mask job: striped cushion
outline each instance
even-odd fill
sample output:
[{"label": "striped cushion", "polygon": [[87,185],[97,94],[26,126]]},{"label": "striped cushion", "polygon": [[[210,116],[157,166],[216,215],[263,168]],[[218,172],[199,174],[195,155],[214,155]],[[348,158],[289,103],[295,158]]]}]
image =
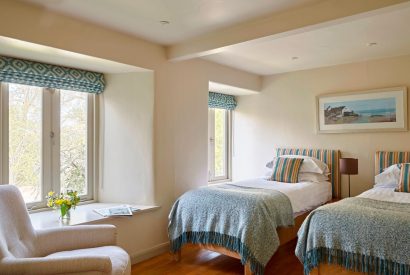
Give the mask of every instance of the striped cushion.
[{"label": "striped cushion", "polygon": [[401,170],[400,181],[399,186],[397,191],[399,192],[403,192],[410,193],[410,163],[404,163],[399,166],[401,166]]},{"label": "striped cushion", "polygon": [[283,182],[290,183],[294,183],[298,182],[298,174],[301,166],[303,162],[303,158],[287,158],[279,157],[275,163],[275,165],[273,168],[273,173],[271,179],[273,181]]}]

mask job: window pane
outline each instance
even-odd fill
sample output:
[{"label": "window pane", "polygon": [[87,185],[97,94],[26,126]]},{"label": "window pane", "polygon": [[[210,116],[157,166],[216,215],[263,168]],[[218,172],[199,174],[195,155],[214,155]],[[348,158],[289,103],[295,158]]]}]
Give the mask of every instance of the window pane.
[{"label": "window pane", "polygon": [[227,138],[226,134],[227,130],[226,110],[222,109],[215,109],[215,155],[215,177],[227,176],[226,165]]},{"label": "window pane", "polygon": [[71,190],[78,191],[80,195],[87,194],[87,179],[86,175],[87,159],[87,100],[88,94],[80,92],[61,90],[60,93],[60,126],[61,130],[60,135],[60,143],[61,191]]},{"label": "window pane", "polygon": [[13,84],[9,84],[9,176],[10,184],[15,185],[19,187],[26,202],[32,202],[41,201],[42,195],[41,180],[41,166],[42,122],[42,89],[37,87]]}]

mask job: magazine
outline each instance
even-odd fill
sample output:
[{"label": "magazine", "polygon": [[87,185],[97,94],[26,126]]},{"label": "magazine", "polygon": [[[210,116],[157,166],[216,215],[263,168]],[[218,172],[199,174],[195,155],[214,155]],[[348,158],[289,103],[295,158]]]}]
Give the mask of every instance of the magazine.
[{"label": "magazine", "polygon": [[95,212],[105,217],[114,216],[132,216],[134,211],[135,212],[139,210],[140,209],[127,205],[118,205],[120,206],[115,206],[106,208],[94,209]]}]

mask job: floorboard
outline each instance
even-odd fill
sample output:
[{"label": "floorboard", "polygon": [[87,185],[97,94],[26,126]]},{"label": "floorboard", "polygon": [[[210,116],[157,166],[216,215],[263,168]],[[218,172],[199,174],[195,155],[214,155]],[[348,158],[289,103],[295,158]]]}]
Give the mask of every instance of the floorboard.
[{"label": "floorboard", "polygon": [[[175,262],[170,254],[166,253],[137,264],[132,267],[132,275],[146,274],[151,275],[179,275],[183,274],[192,275],[206,274],[213,275],[236,275],[243,274],[243,267],[239,260],[213,252],[198,248],[194,246],[188,245],[182,249],[182,258],[180,262]],[[265,274],[280,275],[303,275],[303,267],[295,256],[294,252],[296,244],[296,239],[281,247],[280,247],[267,267]]]}]

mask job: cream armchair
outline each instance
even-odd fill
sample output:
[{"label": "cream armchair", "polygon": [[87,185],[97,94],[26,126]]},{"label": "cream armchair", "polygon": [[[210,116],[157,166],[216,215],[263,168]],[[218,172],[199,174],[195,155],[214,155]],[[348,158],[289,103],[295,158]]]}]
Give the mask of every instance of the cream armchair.
[{"label": "cream armchair", "polygon": [[0,185],[0,274],[31,274],[35,275],[62,274],[131,274],[129,255],[122,249],[116,245],[116,227],[111,225],[94,225],[74,226],[45,230],[34,230],[32,225],[22,197],[18,189],[10,185]]}]

